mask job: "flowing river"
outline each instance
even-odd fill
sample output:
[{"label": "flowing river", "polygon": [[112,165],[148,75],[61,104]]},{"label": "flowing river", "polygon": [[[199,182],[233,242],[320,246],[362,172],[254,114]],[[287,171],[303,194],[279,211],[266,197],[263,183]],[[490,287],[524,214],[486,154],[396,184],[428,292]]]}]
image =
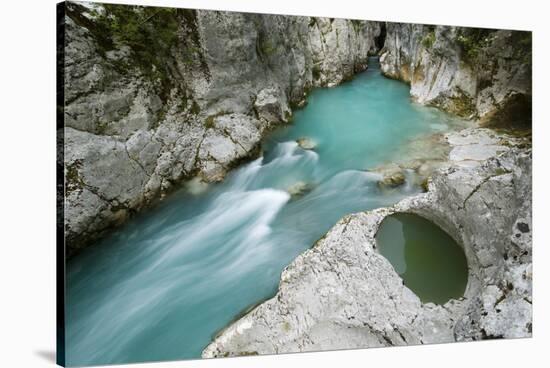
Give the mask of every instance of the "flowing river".
[{"label": "flowing river", "polygon": [[[411,104],[408,85],[382,77],[376,59],[372,59],[368,70],[359,74],[352,80],[334,88],[314,90],[308,98],[308,106],[294,113],[294,123],[273,133],[263,141],[263,156],[232,171],[223,182],[204,188],[198,184],[170,195],[161,204],[134,219],[97,244],[87,249],[69,261],[67,267],[67,365],[84,365],[196,358],[217,333],[253,305],[273,296],[276,292],[281,272],[295,257],[309,248],[346,214],[393,204],[404,197],[420,192],[420,188],[409,181],[394,191],[383,191],[377,185],[380,175],[367,171],[391,160],[409,141],[422,136],[451,129],[459,123],[438,110]],[[305,136],[317,145],[314,150],[303,150],[295,141]],[[304,193],[291,196],[291,191]]]}]

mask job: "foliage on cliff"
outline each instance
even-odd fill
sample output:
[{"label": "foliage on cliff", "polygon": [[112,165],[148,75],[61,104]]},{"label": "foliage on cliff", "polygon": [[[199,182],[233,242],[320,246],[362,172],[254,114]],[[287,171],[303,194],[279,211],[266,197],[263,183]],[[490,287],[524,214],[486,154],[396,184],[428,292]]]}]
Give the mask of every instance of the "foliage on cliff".
[{"label": "foliage on cliff", "polygon": [[[466,61],[475,62],[482,53],[484,49],[491,45],[492,40],[498,30],[474,28],[461,28],[458,33],[456,40],[460,46],[464,54]],[[513,55],[509,55],[525,63],[531,63],[531,57],[532,41],[531,32],[523,31],[514,31],[510,33],[510,39],[509,41],[513,47]]]},{"label": "foliage on cliff", "polygon": [[435,33],[435,26],[428,26],[428,31],[422,40],[422,45],[427,49],[431,49],[434,43],[436,38]]},{"label": "foliage on cliff", "polygon": [[108,61],[115,69],[123,75],[131,74],[133,70],[139,71],[157,86],[161,95],[168,91],[170,84],[169,69],[170,55],[178,40],[178,30],[184,16],[181,9],[105,4],[90,8],[74,3],[67,3],[67,14],[74,22],[88,30],[96,42],[100,54],[104,56],[110,51],[127,49],[131,54],[125,58],[112,58]]},{"label": "foliage on cliff", "polygon": [[101,9],[92,11],[96,25],[108,37],[111,44],[121,44],[129,47],[135,55],[135,59],[146,72],[153,73],[155,77],[161,77],[161,71],[164,67],[164,61],[169,54],[172,47],[177,40],[178,20],[178,9],[134,6],[104,4]]},{"label": "foliage on cliff", "polygon": [[482,49],[490,44],[491,36],[495,31],[490,29],[472,28],[460,28],[456,40],[460,46],[464,54],[466,62],[467,61],[473,62],[477,57]]}]

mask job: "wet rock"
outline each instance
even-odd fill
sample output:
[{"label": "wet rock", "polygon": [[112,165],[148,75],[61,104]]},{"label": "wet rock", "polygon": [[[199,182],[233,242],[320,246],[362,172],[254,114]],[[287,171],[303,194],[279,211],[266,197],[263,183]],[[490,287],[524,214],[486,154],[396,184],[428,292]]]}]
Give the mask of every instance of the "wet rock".
[{"label": "wet rock", "polygon": [[[230,326],[203,351],[203,357],[235,356],[244,351],[255,351],[262,354],[446,342],[505,337],[528,337],[532,332],[531,288],[532,268],[530,232],[521,232],[531,225],[531,150],[514,148],[482,161],[474,167],[464,167],[454,160],[431,176],[429,192],[405,199],[393,206],[346,216],[309,250],[296,258],[282,273],[278,293]],[[377,252],[375,238],[378,226],[385,217],[396,212],[415,213],[432,221],[463,245],[469,267],[469,282],[463,298],[451,300],[444,305],[422,304],[417,296],[407,288],[388,261]]]},{"label": "wet rock", "polygon": [[387,165],[374,169],[373,171],[382,174],[383,178],[377,182],[380,188],[394,188],[404,184],[406,179],[405,173],[401,167],[396,164],[392,163],[392,164]]},{"label": "wet rock", "polygon": [[203,193],[207,190],[209,186],[208,183],[204,182],[200,177],[195,177],[185,183],[185,187],[190,194],[195,195],[199,195]]},{"label": "wet rock", "polygon": [[287,188],[286,191],[290,194],[293,199],[295,199],[304,195],[311,191],[313,189],[313,185],[302,181],[298,181]]},{"label": "wet rock", "polygon": [[313,150],[317,147],[317,143],[311,139],[306,137],[302,138],[300,138],[295,141],[298,143],[299,147],[305,150]]}]

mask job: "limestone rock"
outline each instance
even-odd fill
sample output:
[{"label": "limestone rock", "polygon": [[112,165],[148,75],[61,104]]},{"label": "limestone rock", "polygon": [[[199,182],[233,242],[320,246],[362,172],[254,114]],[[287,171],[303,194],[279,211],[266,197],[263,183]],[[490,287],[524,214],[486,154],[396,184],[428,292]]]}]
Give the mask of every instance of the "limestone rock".
[{"label": "limestone rock", "polygon": [[304,137],[296,140],[297,143],[299,147],[305,150],[313,150],[317,147],[317,143],[311,139],[306,137]]},{"label": "limestone rock", "polygon": [[[465,167],[452,160],[433,175],[428,192],[407,198],[393,206],[346,216],[309,250],[300,255],[283,271],[277,294],[225,329],[203,352],[203,357],[237,356],[250,351],[260,354],[435,343],[503,337],[525,337],[531,335],[531,287],[532,267],[530,234],[531,224],[531,149],[513,148],[481,161],[477,166]],[[386,216],[397,212],[415,213],[432,221],[442,228],[463,246],[469,264],[469,281],[463,298],[448,301],[445,305],[422,304],[417,296],[406,287],[389,262],[377,252],[375,237],[379,225]],[[485,130],[467,130],[460,133],[458,140],[471,143],[489,133]],[[484,142],[491,146],[494,142],[489,139]]]},{"label": "limestone rock", "polygon": [[286,190],[291,196],[293,198],[295,198],[300,197],[309,192],[314,188],[311,184],[301,181],[299,181],[289,186]]},{"label": "limestone rock", "polygon": [[[66,164],[71,170],[67,188],[76,190],[65,199],[67,225],[67,246],[70,254],[99,237],[109,226],[121,223],[128,216],[116,211],[124,209],[131,213],[139,211],[188,179],[198,176],[207,181],[218,181],[223,179],[228,170],[243,159],[259,154],[259,142],[269,127],[290,121],[290,106],[304,104],[307,93],[314,87],[336,85],[366,67],[368,56],[378,51],[375,40],[381,30],[379,22],[196,10],[179,13],[177,34],[180,39],[162,65],[155,65],[155,75],[142,67],[143,63],[130,46],[113,39],[112,45],[105,41],[111,34],[98,34],[94,25],[95,19],[88,5],[77,2],[67,2],[64,20],[66,46],[64,50],[65,90],[64,117],[69,138],[65,142]],[[101,3],[95,9],[101,11]]]},{"label": "limestone rock", "polygon": [[291,111],[286,101],[286,96],[277,89],[275,88],[266,88],[261,90],[257,96],[254,105],[255,109],[259,118],[263,119],[272,124],[280,122],[288,122],[291,115]]},{"label": "limestone rock", "polygon": [[470,119],[478,119],[484,124],[503,127],[510,126],[531,126],[531,34],[527,32],[503,30],[484,30],[447,26],[433,26],[398,23],[387,23],[387,31],[386,42],[380,58],[382,72],[389,77],[411,83],[411,96],[419,103],[435,106]]},{"label": "limestone rock", "polygon": [[188,192],[193,195],[198,195],[204,193],[208,188],[208,183],[207,183],[203,181],[199,177],[195,177],[185,183],[185,186]]},{"label": "limestone rock", "polygon": [[384,166],[378,167],[372,171],[382,174],[382,179],[378,181],[378,185],[382,188],[394,188],[399,186],[405,183],[406,178],[403,169],[396,164],[392,163]]}]

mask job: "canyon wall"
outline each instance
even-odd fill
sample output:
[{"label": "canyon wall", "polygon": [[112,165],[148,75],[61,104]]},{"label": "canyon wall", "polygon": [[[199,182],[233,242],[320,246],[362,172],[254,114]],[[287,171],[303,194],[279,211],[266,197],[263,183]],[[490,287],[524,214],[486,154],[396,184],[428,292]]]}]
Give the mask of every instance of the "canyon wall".
[{"label": "canyon wall", "polygon": [[[531,177],[531,34],[526,32],[484,30],[455,27],[387,23],[385,44],[380,53],[381,70],[385,76],[410,83],[412,98],[419,103],[436,107],[488,126],[507,129],[508,134],[478,127],[447,134],[445,139],[451,148],[447,162],[430,177],[427,193],[408,198],[390,207],[346,216],[309,250],[301,255],[283,271],[277,294],[223,330],[203,352],[203,357],[214,357],[406,345],[501,338],[530,337],[532,332]],[[468,285],[464,297],[439,305],[424,303],[407,287],[391,265],[377,250],[375,236],[382,219],[396,212],[416,213],[436,223],[463,246],[469,265]]]},{"label": "canyon wall", "polygon": [[[259,141],[271,128],[292,121],[292,107],[304,104],[308,91],[315,87],[337,85],[367,67],[367,56],[380,52],[381,70],[386,76],[409,83],[414,100],[495,127],[529,127],[531,123],[531,35],[525,32],[481,30],[463,28],[349,20],[177,9],[144,12],[143,8],[93,5],[68,1],[64,21],[64,104],[62,108],[65,126],[62,132],[65,156],[65,225],[67,254],[74,253],[192,177],[208,182],[221,181],[229,169],[259,152]],[[394,206],[345,217],[313,248],[300,256],[283,272],[278,294],[226,329],[204,352],[204,357],[455,341],[500,337],[522,337],[531,335],[531,152],[527,141],[479,128],[446,136],[452,148],[449,164],[433,176],[427,193],[407,199]],[[440,306],[424,304],[404,285],[387,260],[377,253],[373,235],[385,215],[401,211],[414,212],[433,220],[464,246],[471,272],[466,297]],[[385,45],[380,51],[380,37],[385,35]],[[116,22],[127,18],[135,22]]]},{"label": "canyon wall", "polygon": [[381,29],[379,22],[194,10],[149,8],[147,14],[142,8],[67,2],[64,23],[64,78],[65,82],[63,111],[66,126],[63,132],[65,156],[65,227],[67,251],[69,255],[95,240],[111,227],[123,223],[129,216],[150,204],[184,180],[197,176],[208,182],[221,180],[229,169],[247,157],[258,154],[260,139],[271,127],[291,121],[291,106],[303,104],[309,89],[319,86],[334,86],[366,68],[368,56],[377,53],[376,41]]},{"label": "canyon wall", "polygon": [[531,96],[532,92],[531,77],[532,68],[531,55],[531,33],[519,31],[480,29],[448,26],[435,26],[399,23],[387,23],[386,41],[380,57],[381,68],[384,75],[409,83],[411,87],[411,96],[419,103],[434,106],[469,119],[479,120],[482,125],[498,127],[531,127]]}]

